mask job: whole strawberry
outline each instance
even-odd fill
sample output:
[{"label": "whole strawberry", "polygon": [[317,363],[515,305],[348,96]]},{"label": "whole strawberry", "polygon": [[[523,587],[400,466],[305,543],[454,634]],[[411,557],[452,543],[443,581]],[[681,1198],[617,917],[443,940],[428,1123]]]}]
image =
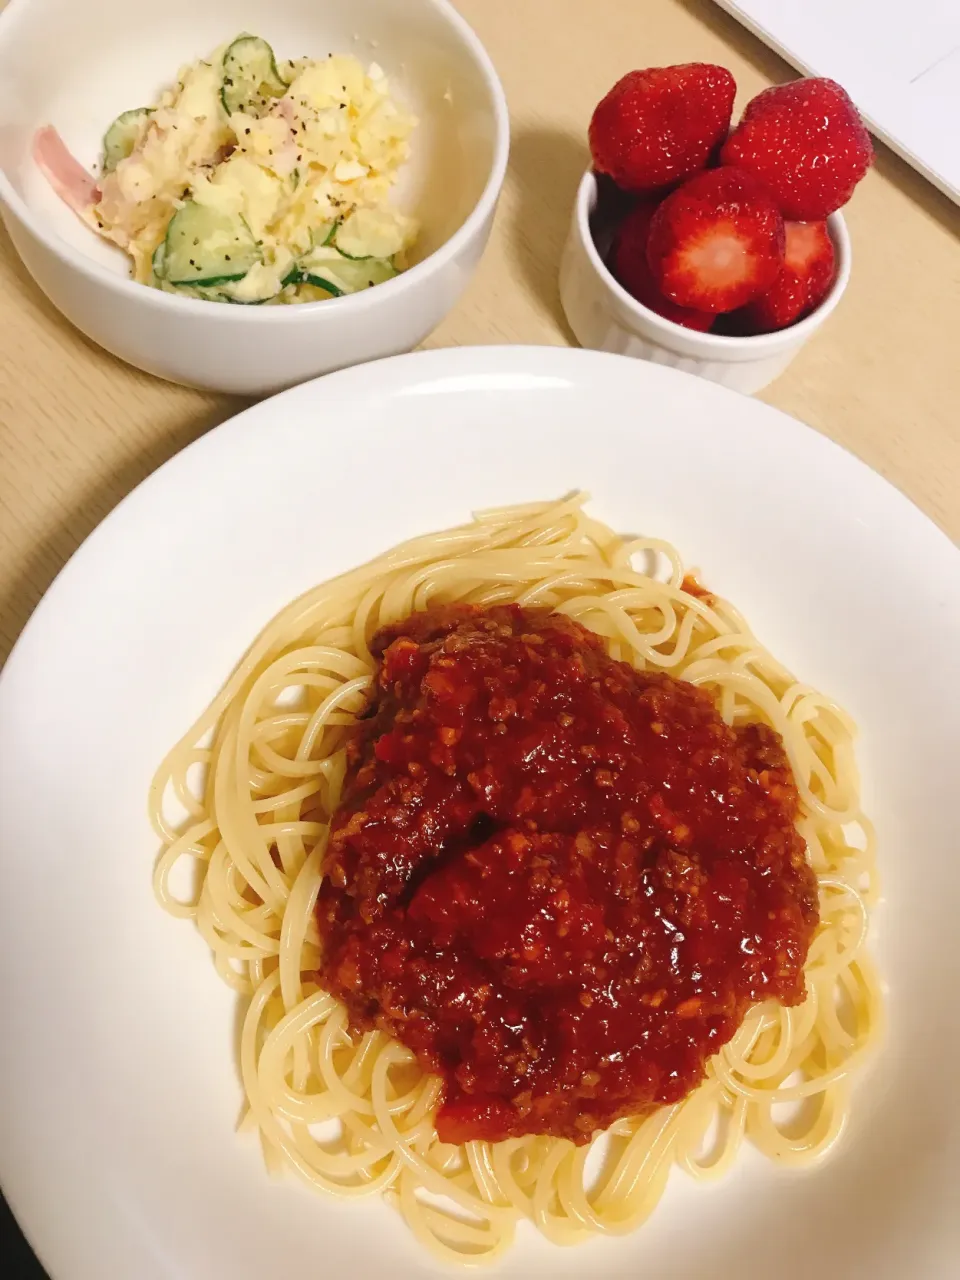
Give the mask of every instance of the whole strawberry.
[{"label": "whole strawberry", "polygon": [[635,192],[651,191],[668,186],[704,168],[715,149],[728,133],[736,87],[732,75],[724,68],[712,64],[694,63],[629,72],[618,82],[595,108],[588,132],[594,169],[611,177],[622,189]]},{"label": "whole strawberry", "polygon": [[655,202],[647,201],[639,204],[631,211],[616,230],[611,257],[611,268],[616,279],[635,299],[659,315],[679,325],[703,332],[711,328],[716,318],[714,314],[682,307],[665,297],[655,283],[647,261],[646,253],[651,221],[657,206]]},{"label": "whole strawberry", "polygon": [[769,290],[749,303],[736,315],[744,332],[761,333],[776,331],[787,327],[811,312],[823,301],[835,278],[835,251],[826,223],[822,221],[810,223],[786,222],[785,227],[785,258],[781,272]]},{"label": "whole strawberry", "polygon": [[801,221],[820,221],[845,205],[874,158],[870,137],[855,107],[843,88],[830,79],[811,78],[777,86],[760,93],[747,105],[740,123],[723,146],[721,162],[747,170],[763,180],[773,193],[785,218]]},{"label": "whole strawberry", "polygon": [[735,310],[771,288],[783,265],[785,237],[783,220],[768,189],[750,174],[734,168],[722,167],[695,175],[664,199],[652,218],[646,256],[656,285],[667,298],[681,306],[716,313]]}]

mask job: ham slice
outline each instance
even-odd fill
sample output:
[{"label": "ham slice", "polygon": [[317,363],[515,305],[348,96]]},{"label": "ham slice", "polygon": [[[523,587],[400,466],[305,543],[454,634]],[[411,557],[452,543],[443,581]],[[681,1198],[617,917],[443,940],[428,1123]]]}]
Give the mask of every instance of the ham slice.
[{"label": "ham slice", "polygon": [[38,130],[33,139],[33,156],[36,164],[61,199],[78,214],[89,216],[94,206],[99,202],[101,193],[96,181],[79,163],[69,151],[60,135],[54,127],[47,125]]}]

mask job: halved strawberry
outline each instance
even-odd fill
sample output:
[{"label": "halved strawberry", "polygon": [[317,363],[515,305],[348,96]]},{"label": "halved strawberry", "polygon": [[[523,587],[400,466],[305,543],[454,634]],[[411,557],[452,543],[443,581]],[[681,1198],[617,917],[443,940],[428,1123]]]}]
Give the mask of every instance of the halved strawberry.
[{"label": "halved strawberry", "polygon": [[646,252],[651,220],[657,207],[656,202],[646,201],[635,207],[618,227],[614,238],[611,256],[611,268],[616,279],[639,302],[661,316],[685,327],[700,331],[708,331],[716,318],[713,314],[679,306],[664,296],[655,283],[647,261]]},{"label": "halved strawberry", "polygon": [[753,176],[736,169],[723,167],[693,176],[661,203],[652,218],[646,254],[655,283],[665,296],[680,306],[717,313],[735,310],[768,290],[779,274],[784,258],[784,223],[770,193]]},{"label": "halved strawberry", "polygon": [[870,137],[851,99],[839,84],[829,79],[809,78],[770,88],[756,96],[746,107],[741,121],[722,148],[722,162],[750,171],[768,185],[786,219],[805,221],[820,221],[844,205],[874,159]]},{"label": "halved strawberry", "polygon": [[589,127],[589,141],[595,170],[610,176],[624,190],[639,192],[663,188],[703,168],[717,145],[727,136],[736,89],[732,75],[725,68],[711,64],[693,63],[632,71],[619,80],[595,108]]},{"label": "halved strawberry", "polygon": [[761,333],[775,331],[787,327],[812,311],[821,303],[831,287],[835,273],[835,257],[834,246],[824,221],[808,223],[790,222],[785,223],[785,260],[779,276],[769,290],[745,306],[737,315],[745,332]]}]

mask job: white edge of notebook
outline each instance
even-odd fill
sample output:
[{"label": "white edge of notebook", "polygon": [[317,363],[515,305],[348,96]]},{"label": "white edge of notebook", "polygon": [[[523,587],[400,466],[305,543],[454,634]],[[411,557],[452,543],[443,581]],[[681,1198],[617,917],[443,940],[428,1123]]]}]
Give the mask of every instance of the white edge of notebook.
[{"label": "white edge of notebook", "polygon": [[[907,147],[866,112],[862,112],[863,117],[872,133],[953,202],[960,205],[960,188],[956,187],[944,176],[931,168],[914,152]],[[814,76],[830,74],[821,68],[815,68],[806,63],[787,47],[779,42],[773,34],[741,9],[735,0],[713,0],[722,9],[803,75]]]}]

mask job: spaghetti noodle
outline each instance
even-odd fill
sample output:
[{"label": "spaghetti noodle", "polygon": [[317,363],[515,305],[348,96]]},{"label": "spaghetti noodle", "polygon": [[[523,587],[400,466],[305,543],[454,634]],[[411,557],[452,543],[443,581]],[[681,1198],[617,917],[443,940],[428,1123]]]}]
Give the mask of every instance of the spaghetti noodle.
[{"label": "spaghetti noodle", "polygon": [[[734,609],[687,579],[675,549],[653,538],[624,539],[588,516],[580,494],[564,501],[485,512],[465,526],[405,543],[380,558],[310,591],[281,612],[260,635],[209,708],[163,761],[150,792],[151,817],[164,846],[155,869],[155,891],[165,910],[197,921],[221,976],[248,1001],[239,1055],[247,1108],[241,1128],[258,1132],[269,1169],[290,1169],[312,1186],[344,1197],[386,1193],[422,1242],[442,1259],[473,1263],[491,1261],[507,1249],[523,1217],[558,1244],[635,1229],[655,1207],[674,1163],[696,1178],[718,1177],[729,1167],[745,1137],[775,1162],[796,1165],[814,1160],[834,1143],[847,1115],[850,1074],[880,1034],[883,1013],[878,981],[865,946],[870,908],[877,894],[872,826],[860,811],[851,720],[836,704],[797,680],[762,648]],[[820,923],[805,964],[807,1000],[792,1009],[770,1002],[754,1007],[688,1099],[643,1117],[620,1120],[586,1147],[555,1137],[531,1136],[456,1146],[439,1141],[433,1124],[441,1080],[423,1073],[408,1050],[380,1031],[351,1035],[345,1008],[316,983],[321,951],[315,911],[328,825],[337,807],[346,768],[345,742],[356,713],[363,708],[375,664],[368,645],[377,629],[439,602],[540,605],[571,616],[604,638],[611,657],[708,687],[728,724],[762,721],[780,734],[800,792],[802,834],[819,884]],[[174,871],[182,857],[195,860],[200,887],[189,901],[174,894]]]}]

